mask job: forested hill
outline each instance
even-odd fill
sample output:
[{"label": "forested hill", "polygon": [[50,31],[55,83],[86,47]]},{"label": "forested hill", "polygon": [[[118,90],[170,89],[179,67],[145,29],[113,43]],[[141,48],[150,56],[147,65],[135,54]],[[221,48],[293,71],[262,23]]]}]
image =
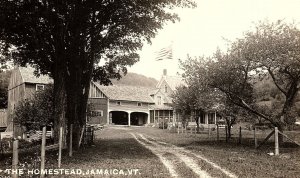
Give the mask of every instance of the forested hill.
[{"label": "forested hill", "polygon": [[151,87],[155,87],[158,82],[156,79],[144,76],[144,75],[133,73],[128,73],[119,80],[112,80],[112,83],[115,85],[127,85],[134,86]]}]

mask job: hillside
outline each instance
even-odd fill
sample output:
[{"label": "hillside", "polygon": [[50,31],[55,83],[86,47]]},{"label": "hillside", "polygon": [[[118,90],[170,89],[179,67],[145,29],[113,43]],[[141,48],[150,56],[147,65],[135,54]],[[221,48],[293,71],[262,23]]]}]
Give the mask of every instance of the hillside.
[{"label": "hillside", "polygon": [[115,85],[125,85],[136,86],[151,87],[155,87],[158,82],[156,79],[149,77],[144,76],[144,75],[133,73],[126,73],[128,74],[124,76],[119,80],[113,79],[112,82]]}]

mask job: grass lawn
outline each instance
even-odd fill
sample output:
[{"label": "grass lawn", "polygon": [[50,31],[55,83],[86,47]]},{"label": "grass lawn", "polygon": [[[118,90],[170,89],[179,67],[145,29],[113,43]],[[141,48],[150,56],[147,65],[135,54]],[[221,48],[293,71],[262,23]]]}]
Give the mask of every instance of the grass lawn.
[{"label": "grass lawn", "polygon": [[253,140],[249,140],[249,137],[253,137],[251,132],[247,133],[243,132],[244,137],[240,146],[235,139],[227,143],[224,138],[219,139],[222,141],[216,141],[216,135],[211,134],[211,138],[208,138],[208,134],[200,134],[170,133],[170,131],[153,128],[136,128],[136,131],[143,133],[158,140],[186,148],[202,155],[209,159],[211,161],[233,172],[239,177],[278,177],[300,177],[300,147],[290,144],[281,145],[280,154],[279,156],[271,156],[266,153],[274,152],[274,143],[270,142],[265,145],[260,149],[256,150],[254,147]]},{"label": "grass lawn", "polygon": [[[74,152],[73,157],[69,158],[66,150],[62,159],[62,169],[80,169],[87,174],[85,175],[57,175],[53,177],[107,177],[107,175],[97,172],[101,170],[104,172],[106,170],[111,172],[114,169],[125,172],[124,173],[120,172],[115,176],[119,177],[125,174],[130,174],[131,168],[133,171],[131,177],[169,177],[168,171],[153,153],[135,141],[130,134],[123,131],[124,130],[110,129],[104,129],[104,130],[96,132],[96,138],[95,145],[90,147],[85,148],[77,152]],[[40,150],[36,149],[32,153],[20,154],[20,168],[23,168],[24,163],[26,162],[26,168],[31,169],[39,169],[40,164],[32,165],[39,161],[39,157],[38,155]],[[57,151],[46,152],[47,163],[46,161],[46,169],[57,169]],[[0,169],[10,169],[11,161],[11,155],[6,155],[6,157],[0,161]],[[110,172],[108,176],[114,176],[114,174]],[[8,174],[0,173],[0,177]],[[138,168],[137,175],[134,171]],[[91,171],[88,174],[87,171]]]}]

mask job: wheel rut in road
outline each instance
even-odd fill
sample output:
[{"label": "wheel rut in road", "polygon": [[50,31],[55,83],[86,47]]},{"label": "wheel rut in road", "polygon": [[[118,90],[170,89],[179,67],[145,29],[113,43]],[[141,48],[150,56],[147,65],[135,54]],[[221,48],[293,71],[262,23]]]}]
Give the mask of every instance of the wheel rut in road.
[{"label": "wheel rut in road", "polygon": [[[144,146],[155,154],[169,171],[171,177],[199,177],[203,178],[218,177],[227,177],[236,178],[237,176],[225,169],[212,162],[203,156],[195,153],[189,150],[184,149],[183,147],[179,147],[168,143],[159,141],[149,136],[138,133],[130,133],[135,139],[139,143]],[[206,170],[209,166],[209,172]]]}]

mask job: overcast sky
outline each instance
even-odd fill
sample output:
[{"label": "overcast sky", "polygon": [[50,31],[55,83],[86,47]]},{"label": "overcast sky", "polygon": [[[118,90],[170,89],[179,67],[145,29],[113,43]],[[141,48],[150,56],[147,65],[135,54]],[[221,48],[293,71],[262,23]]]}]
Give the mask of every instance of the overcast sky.
[{"label": "overcast sky", "polygon": [[[163,69],[166,68],[169,75],[176,75],[176,73],[180,71],[178,67],[178,58],[182,59],[186,59],[187,53],[191,56],[210,56],[216,49],[218,47],[225,51],[227,44],[226,39],[234,41],[237,38],[242,37],[244,32],[253,29],[256,22],[267,20],[272,21],[281,20],[283,19],[288,22],[294,22],[299,25],[300,21],[300,0],[195,0],[199,6],[194,9],[180,9],[176,10],[181,19],[180,22],[170,23],[164,26],[153,40],[152,45],[145,44],[142,50],[139,52],[140,56],[140,61],[133,66],[128,68],[129,72],[134,72],[158,79],[161,77]],[[164,47],[168,46],[173,41],[173,60],[155,61],[155,52]]]}]

